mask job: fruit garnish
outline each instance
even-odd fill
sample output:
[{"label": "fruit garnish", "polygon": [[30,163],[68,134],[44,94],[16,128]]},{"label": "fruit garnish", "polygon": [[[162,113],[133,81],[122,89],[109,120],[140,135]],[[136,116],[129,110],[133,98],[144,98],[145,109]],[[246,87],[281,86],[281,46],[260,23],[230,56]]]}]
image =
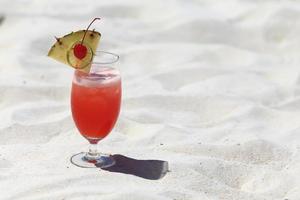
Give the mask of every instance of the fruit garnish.
[{"label": "fruit garnish", "polygon": [[86,56],[87,52],[87,47],[83,44],[86,34],[86,33],[90,27],[93,23],[94,21],[99,20],[101,19],[99,18],[95,18],[89,25],[86,30],[83,37],[81,42],[80,44],[76,44],[73,49],[74,53],[74,54],[77,58],[81,60]]},{"label": "fruit garnish", "polygon": [[92,61],[96,51],[101,35],[100,33],[94,30],[88,30],[94,21],[101,19],[96,17],[89,25],[86,30],[82,30],[68,34],[60,38],[56,38],[56,42],[51,48],[48,53],[48,56],[58,61],[71,66],[72,67],[78,69],[87,73],[89,73]]}]

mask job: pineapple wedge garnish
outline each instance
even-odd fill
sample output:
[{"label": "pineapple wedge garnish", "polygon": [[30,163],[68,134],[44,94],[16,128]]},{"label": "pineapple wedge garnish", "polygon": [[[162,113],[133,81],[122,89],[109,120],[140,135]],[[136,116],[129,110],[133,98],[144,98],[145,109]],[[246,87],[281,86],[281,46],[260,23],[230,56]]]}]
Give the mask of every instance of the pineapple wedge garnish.
[{"label": "pineapple wedge garnish", "polygon": [[87,48],[87,52],[86,56],[82,59],[78,59],[74,54],[73,50],[75,45],[81,43],[86,30],[80,30],[80,31],[69,33],[71,34],[66,35],[61,38],[56,38],[57,42],[52,46],[48,53],[48,56],[58,61],[71,66],[72,67],[88,73],[90,72],[91,64],[100,40],[101,34],[99,33],[100,32],[87,30],[87,31],[86,35],[82,44]]}]

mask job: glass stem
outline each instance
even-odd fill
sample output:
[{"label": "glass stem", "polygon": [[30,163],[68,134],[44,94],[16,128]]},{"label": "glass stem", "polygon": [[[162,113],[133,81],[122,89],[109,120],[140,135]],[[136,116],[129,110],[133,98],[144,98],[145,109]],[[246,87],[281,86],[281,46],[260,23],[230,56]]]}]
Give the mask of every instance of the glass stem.
[{"label": "glass stem", "polygon": [[90,143],[89,150],[87,154],[86,153],[86,157],[89,159],[92,159],[98,157],[97,144],[98,143]]}]

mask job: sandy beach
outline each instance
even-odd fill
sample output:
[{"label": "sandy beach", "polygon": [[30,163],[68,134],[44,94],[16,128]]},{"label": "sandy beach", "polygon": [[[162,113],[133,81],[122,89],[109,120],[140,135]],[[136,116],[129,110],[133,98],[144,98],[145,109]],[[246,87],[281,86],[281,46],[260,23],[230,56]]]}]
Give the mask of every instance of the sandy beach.
[{"label": "sandy beach", "polygon": [[[203,0],[185,1],[181,0],[151,1],[126,0],[80,1],[65,0],[39,1],[16,1],[0,0],[0,200],[83,200],[103,199],[109,200],[300,200],[300,55],[300,1],[253,1],[241,0],[217,1]],[[62,36],[70,32],[85,28],[93,17],[103,18],[93,26],[102,33],[100,49],[120,54],[118,66],[122,76],[123,96],[121,112],[117,123],[111,134],[99,143],[99,151],[115,154],[120,154],[137,159],[154,159],[168,161],[170,171],[160,180],[150,180],[127,174],[111,172],[99,169],[83,169],[70,164],[70,157],[74,154],[88,149],[88,143],[79,133],[71,117],[70,94],[72,79],[74,70],[47,57],[48,50],[55,41],[54,36]]]}]

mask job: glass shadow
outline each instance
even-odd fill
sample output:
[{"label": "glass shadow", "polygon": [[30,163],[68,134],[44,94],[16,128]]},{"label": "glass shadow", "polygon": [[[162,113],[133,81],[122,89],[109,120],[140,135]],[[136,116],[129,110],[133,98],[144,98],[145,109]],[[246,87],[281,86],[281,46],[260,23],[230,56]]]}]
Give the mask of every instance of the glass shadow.
[{"label": "glass shadow", "polygon": [[[106,168],[102,168],[102,170],[106,170],[107,171],[134,175],[143,178],[153,180],[157,180],[163,178],[169,170],[168,169],[168,163],[167,161],[157,160],[139,160],[124,156],[125,155],[116,154],[111,156],[116,160],[116,164],[110,167]],[[95,165],[98,167],[96,163]]]},{"label": "glass shadow", "polygon": [[2,24],[3,20],[4,22],[5,17],[0,15],[0,24]]}]

